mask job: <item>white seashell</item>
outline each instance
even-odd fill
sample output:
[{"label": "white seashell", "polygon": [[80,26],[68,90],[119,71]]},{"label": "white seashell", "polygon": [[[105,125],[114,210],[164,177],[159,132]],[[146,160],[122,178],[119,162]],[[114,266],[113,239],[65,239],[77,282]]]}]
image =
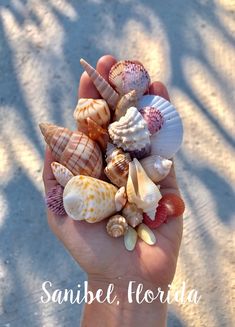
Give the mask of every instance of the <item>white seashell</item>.
[{"label": "white seashell", "polygon": [[150,156],[140,160],[140,162],[146,173],[151,180],[156,183],[164,179],[169,173],[172,165],[172,161],[161,157],[157,155],[153,155],[151,156]]},{"label": "white seashell", "polygon": [[135,205],[137,204],[127,202],[123,208],[122,210],[122,214],[126,219],[129,225],[130,225],[134,228],[138,225],[143,221],[143,213],[142,209],[140,209]]},{"label": "white seashell", "polygon": [[152,245],[156,244],[156,238],[154,234],[150,228],[146,225],[142,223],[138,226],[137,232],[138,236],[146,243],[150,245]]},{"label": "white seashell", "polygon": [[135,107],[130,107],[127,111],[126,115],[120,118],[120,120],[113,123],[109,125],[108,130],[110,137],[115,145],[121,148],[125,151],[130,152],[132,156],[142,157],[150,152],[150,133],[148,129],[147,125],[143,117]]},{"label": "white seashell", "polygon": [[125,218],[119,214],[117,214],[109,218],[108,223],[107,221],[106,229],[109,235],[115,238],[119,237],[125,234],[128,230],[128,226],[127,222]]},{"label": "white seashell", "polygon": [[151,136],[151,155],[158,155],[168,159],[173,157],[180,147],[182,142],[183,136],[183,127],[181,119],[178,113],[171,103],[165,99],[159,96],[149,95],[144,95],[140,100],[138,104],[138,109],[149,106],[152,107],[156,107],[161,113],[163,115],[164,121],[162,128],[156,133]]},{"label": "white seashell", "polygon": [[137,95],[135,90],[133,90],[128,93],[122,96],[118,102],[116,107],[115,110],[114,117],[114,121],[116,121],[126,114],[128,108],[133,107],[133,106],[136,107],[138,102]]},{"label": "white seashell", "polygon": [[137,242],[138,235],[137,234],[136,230],[130,226],[128,226],[128,231],[125,233],[124,238],[124,244],[127,250],[129,251],[133,251]]},{"label": "white seashell", "polygon": [[52,171],[54,176],[57,181],[61,186],[65,187],[65,186],[72,177],[74,176],[71,171],[61,164],[57,162],[52,162],[51,165]]},{"label": "white seashell", "polygon": [[155,214],[157,205],[162,196],[158,188],[147,175],[138,160],[134,159],[129,165],[129,172],[126,189],[127,193],[128,201],[131,203],[135,203],[137,207],[141,209],[153,220],[155,219]]},{"label": "white seashell", "polygon": [[127,201],[127,196],[126,191],[124,186],[120,188],[117,192],[115,196],[115,200],[116,210],[118,212],[122,210],[122,209],[125,205]]}]

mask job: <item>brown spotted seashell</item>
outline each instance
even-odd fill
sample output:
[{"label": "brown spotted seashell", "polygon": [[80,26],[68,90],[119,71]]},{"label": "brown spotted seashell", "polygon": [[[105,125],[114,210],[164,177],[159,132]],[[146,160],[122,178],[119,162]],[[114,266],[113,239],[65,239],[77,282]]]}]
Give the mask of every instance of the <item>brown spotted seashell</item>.
[{"label": "brown spotted seashell", "polygon": [[71,171],[75,175],[81,174],[94,177],[99,178],[102,172],[102,168],[103,164],[102,159],[102,155],[101,151],[99,147],[96,143],[83,133],[78,131],[74,132],[70,131],[69,129],[46,123],[42,123],[39,125],[46,142],[50,148],[54,159],[63,165]]},{"label": "brown spotted seashell", "polygon": [[122,96],[118,102],[116,107],[115,110],[114,117],[114,121],[116,121],[126,114],[128,108],[133,107],[133,106],[136,107],[138,102],[137,95],[135,90],[133,90],[128,93]]},{"label": "brown spotted seashell", "polygon": [[119,94],[123,95],[133,90],[135,90],[139,99],[148,89],[150,84],[150,78],[148,73],[142,64],[133,61],[125,60],[124,61],[120,61],[115,64],[111,69],[109,75],[109,80],[110,84],[114,87]]},{"label": "brown spotted seashell", "polygon": [[118,154],[112,159],[109,162],[107,166],[104,170],[105,173],[112,183],[119,187],[124,186],[126,185],[128,176],[129,168],[129,162],[131,162],[131,158],[129,154],[124,152]]},{"label": "brown spotted seashell", "polygon": [[45,201],[46,201],[46,204],[49,210],[53,212],[54,214],[62,216],[67,214],[66,213],[63,204],[63,187],[60,185],[57,185],[52,188],[52,190],[51,188],[47,194]]},{"label": "brown spotted seashell", "polygon": [[109,140],[109,135],[107,129],[105,129],[100,126],[94,121],[90,118],[87,118],[87,122],[88,134],[89,138],[90,138],[98,143],[103,151],[105,151],[107,147],[107,144]]},{"label": "brown spotted seashell", "polygon": [[108,223],[107,221],[106,229],[109,235],[116,238],[121,236],[125,234],[126,233],[128,229],[128,225],[126,219],[122,216],[118,214],[115,215],[109,218]]},{"label": "brown spotted seashell", "polygon": [[130,203],[128,201],[122,210],[122,214],[126,219],[129,225],[130,225],[134,228],[138,225],[143,221],[143,210],[138,208],[134,203]]}]

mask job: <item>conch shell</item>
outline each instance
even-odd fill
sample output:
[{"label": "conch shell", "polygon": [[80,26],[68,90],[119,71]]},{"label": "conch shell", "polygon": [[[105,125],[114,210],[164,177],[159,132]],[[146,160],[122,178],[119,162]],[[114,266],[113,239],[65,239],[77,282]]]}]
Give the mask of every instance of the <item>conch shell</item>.
[{"label": "conch shell", "polygon": [[108,126],[110,119],[110,113],[109,108],[105,100],[101,99],[96,99],[82,98],[78,100],[78,102],[76,108],[74,112],[74,118],[76,121],[78,130],[84,132],[86,135],[88,131],[87,122],[87,118],[91,118],[95,123],[104,128]]},{"label": "conch shell", "polygon": [[134,157],[141,158],[149,154],[151,149],[150,142],[150,133],[148,129],[147,125],[143,117],[135,107],[130,107],[127,111],[126,115],[120,118],[120,120],[113,123],[109,125],[108,130],[111,139],[112,139],[113,143],[120,147],[125,151],[129,152]]},{"label": "conch shell", "polygon": [[106,100],[111,109],[115,108],[120,97],[119,95],[107,81],[89,64],[83,59],[80,59],[80,62],[84,69],[87,73],[91,79],[96,88],[102,97],[102,98]]},{"label": "conch shell", "polygon": [[122,214],[126,219],[129,225],[130,225],[134,228],[138,225],[143,221],[143,213],[142,209],[140,209],[135,205],[137,204],[127,202],[125,206],[124,206],[122,210]]},{"label": "conch shell", "polygon": [[122,216],[119,214],[117,214],[109,218],[108,223],[107,221],[106,229],[109,235],[116,238],[121,236],[125,234],[126,233],[128,229],[128,225],[126,219]]},{"label": "conch shell", "polygon": [[52,171],[54,176],[57,181],[61,186],[65,187],[65,186],[70,179],[74,176],[66,167],[61,164],[57,162],[52,162],[51,165]]},{"label": "conch shell", "polygon": [[153,156],[150,156],[140,160],[140,162],[146,173],[151,180],[156,183],[164,179],[169,173],[172,165],[172,161],[168,159],[162,158],[161,156],[155,155],[151,155]]},{"label": "conch shell", "polygon": [[118,190],[114,185],[105,182],[88,176],[79,175],[74,177],[69,181],[65,187],[63,197],[63,201],[65,210],[68,215],[75,220],[85,220],[90,223],[95,223],[107,218],[116,213],[115,195]]},{"label": "conch shell", "polygon": [[47,194],[45,201],[48,208],[51,211],[55,214],[61,216],[66,215],[66,213],[63,204],[63,188],[61,185],[57,185],[51,188]]},{"label": "conch shell", "polygon": [[81,174],[99,178],[102,172],[102,154],[100,149],[98,145],[92,140],[83,133],[78,131],[74,132],[70,131],[69,129],[50,124],[45,123],[41,123],[39,126],[47,144],[48,144],[52,152],[54,159],[63,165],[70,170],[72,174],[76,175]]},{"label": "conch shell", "polygon": [[98,142],[98,143],[103,151],[105,151],[109,140],[109,135],[107,129],[105,129],[100,126],[94,121],[90,118],[88,116],[87,120],[87,124],[88,134],[89,138],[93,140],[94,141]]},{"label": "conch shell", "polygon": [[118,102],[116,107],[115,110],[114,117],[114,121],[116,121],[126,114],[128,108],[132,107],[136,107],[138,102],[137,96],[135,90],[133,90],[128,93],[122,96]]},{"label": "conch shell", "polygon": [[137,159],[133,159],[133,160],[129,165],[129,172],[127,184],[126,189],[127,190],[128,202],[135,203],[137,207],[143,210],[153,221],[154,219],[157,205],[162,196],[158,188],[147,175],[141,165]]}]

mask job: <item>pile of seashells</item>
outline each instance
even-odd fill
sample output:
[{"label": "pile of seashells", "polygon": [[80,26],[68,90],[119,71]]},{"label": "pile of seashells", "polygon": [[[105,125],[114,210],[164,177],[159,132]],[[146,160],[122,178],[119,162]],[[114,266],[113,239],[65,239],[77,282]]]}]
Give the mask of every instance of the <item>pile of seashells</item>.
[{"label": "pile of seashells", "polygon": [[180,216],[184,210],[184,203],[182,199],[174,194],[161,195],[159,183],[169,174],[172,164],[171,158],[178,150],[182,142],[183,132],[182,122],[179,115],[170,102],[160,96],[152,95],[145,95],[150,85],[150,76],[142,64],[132,61],[119,61],[110,70],[108,83],[91,65],[81,58],[81,64],[90,77],[103,99],[79,99],[74,114],[78,130],[74,131],[47,123],[41,123],[40,128],[43,135],[52,152],[55,162],[51,163],[52,170],[58,185],[50,190],[46,197],[46,203],[49,209],[56,214],[62,216],[66,214],[74,220],[84,220],[90,223],[95,223],[107,219],[106,230],[111,237],[119,237],[124,236],[124,243],[127,250],[132,251],[135,247],[138,237],[150,245],[156,244],[156,238],[152,230],[158,227],[170,217]]}]

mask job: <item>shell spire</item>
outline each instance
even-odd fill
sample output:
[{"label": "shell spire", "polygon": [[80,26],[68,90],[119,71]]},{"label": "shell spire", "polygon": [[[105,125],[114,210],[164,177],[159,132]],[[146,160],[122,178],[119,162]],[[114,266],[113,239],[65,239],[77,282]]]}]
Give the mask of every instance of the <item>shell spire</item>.
[{"label": "shell spire", "polygon": [[117,214],[113,216],[109,218],[109,219],[106,226],[107,233],[111,236],[115,238],[119,237],[125,234],[128,230],[128,226],[127,222],[125,218],[119,214]]},{"label": "shell spire", "polygon": [[112,109],[114,109],[120,97],[119,95],[109,83],[88,63],[83,59],[81,57],[80,62],[80,63],[91,79],[93,83],[102,97],[103,97]]}]

